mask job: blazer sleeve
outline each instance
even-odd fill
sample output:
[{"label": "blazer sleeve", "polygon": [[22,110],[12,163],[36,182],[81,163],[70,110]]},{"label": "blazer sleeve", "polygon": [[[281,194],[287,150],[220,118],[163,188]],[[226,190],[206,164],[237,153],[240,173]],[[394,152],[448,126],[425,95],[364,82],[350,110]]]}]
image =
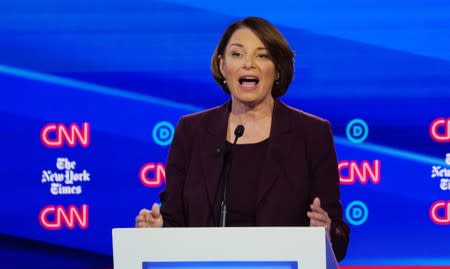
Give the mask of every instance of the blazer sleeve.
[{"label": "blazer sleeve", "polygon": [[186,145],[187,137],[188,135],[185,129],[185,122],[184,118],[181,118],[175,130],[174,137],[169,150],[166,165],[166,185],[164,190],[160,193],[161,209],[161,213],[163,217],[163,227],[181,227],[185,226],[185,219],[184,208],[183,193],[186,174],[187,152]]},{"label": "blazer sleeve", "polygon": [[315,197],[319,197],[321,201],[321,205],[328,214],[332,222],[330,229],[331,241],[336,257],[338,261],[342,260],[345,256],[349,240],[350,229],[347,223],[342,219],[342,208],[340,200],[340,190],[339,177],[336,154],[333,138],[332,130],[329,122],[325,120],[321,120],[315,127],[310,135],[310,144],[313,149],[310,150],[310,161],[312,176],[311,200]]}]

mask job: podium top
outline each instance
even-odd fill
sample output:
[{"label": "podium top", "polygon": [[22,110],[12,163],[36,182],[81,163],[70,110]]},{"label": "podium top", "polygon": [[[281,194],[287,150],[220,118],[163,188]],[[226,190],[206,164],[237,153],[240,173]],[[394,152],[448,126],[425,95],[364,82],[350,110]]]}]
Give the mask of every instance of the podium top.
[{"label": "podium top", "polygon": [[329,242],[326,237],[325,229],[321,227],[229,227],[225,228],[139,228],[113,229],[113,243],[114,269],[132,269],[163,268],[167,269],[208,268],[261,268],[270,269],[274,268],[281,269],[285,268],[296,269],[312,268],[311,269],[339,268]]}]

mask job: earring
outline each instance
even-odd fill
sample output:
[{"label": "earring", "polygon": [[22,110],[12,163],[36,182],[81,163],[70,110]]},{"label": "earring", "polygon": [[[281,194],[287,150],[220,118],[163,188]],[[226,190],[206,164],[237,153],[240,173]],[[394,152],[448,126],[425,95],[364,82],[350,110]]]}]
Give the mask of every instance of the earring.
[{"label": "earring", "polygon": [[277,86],[279,84],[279,80],[276,80],[275,83]]},{"label": "earring", "polygon": [[226,84],[227,83],[226,80],[223,80],[223,84]]}]

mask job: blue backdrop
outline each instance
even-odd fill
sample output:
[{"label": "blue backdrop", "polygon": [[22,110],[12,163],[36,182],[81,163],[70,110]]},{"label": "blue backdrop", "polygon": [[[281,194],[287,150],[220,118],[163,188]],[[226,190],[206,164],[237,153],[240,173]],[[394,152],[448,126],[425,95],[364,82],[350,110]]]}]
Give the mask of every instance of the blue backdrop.
[{"label": "blue backdrop", "polygon": [[182,115],[221,104],[229,97],[213,82],[209,66],[211,55],[225,27],[236,19],[251,15],[261,16],[273,22],[284,34],[295,51],[295,78],[287,94],[282,98],[287,104],[328,119],[332,123],[340,166],[342,200],[347,220],[352,227],[350,247],[343,265],[450,265],[449,247],[450,231],[450,2],[437,0],[390,1],[380,0],[335,2],[331,1],[284,1],[276,4],[272,1],[149,1],[137,0],[57,1],[1,0],[0,5],[0,150],[0,174],[2,178],[0,201],[0,259],[4,268],[112,268],[111,228],[116,227],[132,227],[138,210],[159,201],[158,194],[164,186],[164,162],[177,120]]}]

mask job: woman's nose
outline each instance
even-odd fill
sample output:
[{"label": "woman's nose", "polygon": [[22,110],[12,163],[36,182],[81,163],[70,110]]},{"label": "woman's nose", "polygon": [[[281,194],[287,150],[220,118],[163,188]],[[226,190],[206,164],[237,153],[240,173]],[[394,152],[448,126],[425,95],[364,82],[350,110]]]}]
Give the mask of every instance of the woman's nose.
[{"label": "woman's nose", "polygon": [[246,69],[254,67],[254,61],[253,57],[252,57],[248,55],[245,57],[244,64],[244,68],[248,68]]}]

